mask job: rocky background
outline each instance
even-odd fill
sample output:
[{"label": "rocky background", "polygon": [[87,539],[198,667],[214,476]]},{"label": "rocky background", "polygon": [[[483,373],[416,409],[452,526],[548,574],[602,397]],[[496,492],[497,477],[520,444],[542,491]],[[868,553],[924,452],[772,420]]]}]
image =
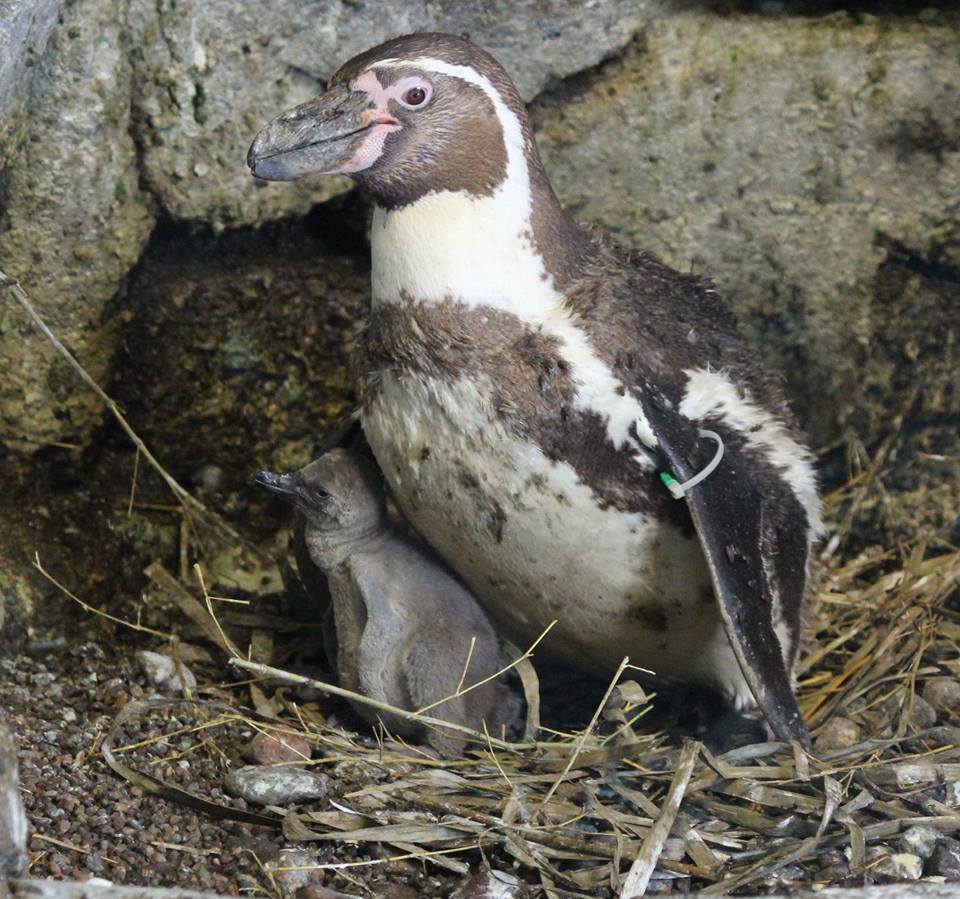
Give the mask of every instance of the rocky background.
[{"label": "rocky background", "polygon": [[[956,541],[960,486],[958,335],[960,327],[960,10],[945,5],[615,0],[426,3],[282,0],[0,0],[0,268],[18,279],[55,332],[120,406],[163,464],[254,541],[269,541],[283,519],[245,483],[253,468],[301,465],[351,400],[343,365],[366,302],[365,210],[346,179],[289,185],[254,182],[243,164],[250,137],[274,113],[313,96],[342,61],[397,32],[432,29],[466,33],[500,57],[529,102],[546,164],[561,198],[579,219],[597,221],[676,266],[712,274],[760,352],[783,372],[796,408],[821,453],[827,486],[840,483],[885,448],[888,503],[867,522],[883,540],[923,530],[931,541]],[[102,604],[135,603],[149,560],[176,561],[183,535],[169,496],[92,394],[34,330],[5,293],[0,296],[0,645],[49,626],[54,591],[29,564],[37,552],[77,591]]]}]

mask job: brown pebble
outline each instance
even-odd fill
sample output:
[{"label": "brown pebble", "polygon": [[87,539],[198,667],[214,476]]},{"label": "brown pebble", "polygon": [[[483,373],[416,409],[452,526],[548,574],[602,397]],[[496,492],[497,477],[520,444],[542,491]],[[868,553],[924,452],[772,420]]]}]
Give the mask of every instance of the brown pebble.
[{"label": "brown pebble", "polygon": [[259,733],[250,743],[245,753],[255,764],[264,765],[280,764],[308,760],[311,756],[311,745],[303,738],[294,734],[282,733]]},{"label": "brown pebble", "polygon": [[386,770],[363,759],[350,759],[336,763],[331,774],[335,780],[354,786],[364,786],[372,782],[380,782],[388,776]]},{"label": "brown pebble", "polygon": [[937,710],[925,699],[921,695],[911,694],[907,691],[899,691],[881,705],[882,714],[894,725],[901,716],[916,729],[922,730],[935,726],[937,718]]},{"label": "brown pebble", "polygon": [[372,888],[379,899],[418,899],[420,894],[412,888],[403,884],[385,883],[372,883]]},{"label": "brown pebble", "polygon": [[937,710],[955,714],[960,713],[960,681],[947,677],[938,677],[928,680],[925,684],[923,690],[923,698]]},{"label": "brown pebble", "polygon": [[[382,868],[383,872],[389,875],[399,877],[415,877],[418,871],[417,866],[410,861],[405,859],[394,859],[384,862]],[[381,849],[379,854],[384,858],[390,858],[390,851],[385,849]]]},{"label": "brown pebble", "polygon": [[937,719],[937,712],[930,702],[921,696],[917,695],[913,697],[913,705],[909,720],[912,725],[918,729],[922,730],[935,726]]},{"label": "brown pebble", "polygon": [[828,720],[817,737],[814,744],[815,750],[819,752],[826,752],[836,750],[845,749],[855,745],[861,741],[861,731],[859,726],[849,719],[841,716],[835,716]]},{"label": "brown pebble", "polygon": [[818,881],[833,884],[843,884],[851,874],[848,863],[832,865],[822,868],[818,875]]}]

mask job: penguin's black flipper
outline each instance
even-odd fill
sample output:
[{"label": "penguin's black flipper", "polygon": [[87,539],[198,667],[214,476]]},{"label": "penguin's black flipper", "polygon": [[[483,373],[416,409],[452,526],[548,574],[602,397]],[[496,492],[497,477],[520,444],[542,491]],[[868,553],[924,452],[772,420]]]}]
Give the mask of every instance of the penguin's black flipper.
[{"label": "penguin's black flipper", "polygon": [[[718,466],[705,479],[684,494],[709,565],[725,629],[753,695],[774,732],[780,739],[797,741],[805,747],[811,746],[808,732],[794,695],[782,648],[773,623],[776,614],[794,643],[786,649],[787,659],[794,656],[805,583],[807,551],[804,510],[787,485],[778,478],[751,468],[743,435],[713,419],[704,424],[722,438],[726,450]],[[658,442],[658,449],[676,480],[683,483],[704,469],[715,455],[716,443],[701,436],[698,424],[682,416],[651,390],[641,398],[644,414]]]}]

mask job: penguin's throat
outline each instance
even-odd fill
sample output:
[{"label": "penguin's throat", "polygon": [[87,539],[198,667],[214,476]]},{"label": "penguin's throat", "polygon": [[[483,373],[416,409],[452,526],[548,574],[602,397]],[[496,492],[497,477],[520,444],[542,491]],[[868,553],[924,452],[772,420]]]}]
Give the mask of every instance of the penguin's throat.
[{"label": "penguin's throat", "polygon": [[[460,191],[435,191],[404,207],[390,210],[375,207],[371,232],[372,266],[372,292],[374,304],[399,302],[409,299],[424,303],[458,302],[472,308],[486,306],[514,313],[526,320],[535,320],[551,313],[561,301],[555,272],[551,270],[534,232],[534,197],[528,172],[524,170],[520,176],[508,177],[490,196],[476,196]],[[557,203],[551,214],[565,218]],[[546,198],[555,201],[548,185]]]},{"label": "penguin's throat", "polygon": [[353,554],[370,549],[381,541],[386,531],[385,522],[379,521],[351,527],[344,527],[333,525],[324,528],[309,521],[305,531],[305,538],[309,552],[314,563],[327,571],[341,563]]}]

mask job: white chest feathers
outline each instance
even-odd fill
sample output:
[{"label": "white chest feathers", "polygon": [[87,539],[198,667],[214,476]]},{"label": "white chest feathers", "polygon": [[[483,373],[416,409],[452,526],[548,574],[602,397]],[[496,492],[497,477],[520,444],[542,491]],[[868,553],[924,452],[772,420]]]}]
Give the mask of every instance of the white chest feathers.
[{"label": "white chest feathers", "polygon": [[607,434],[614,446],[632,445],[646,462],[645,448],[654,448],[657,442],[639,404],[595,351],[586,332],[566,308],[529,236],[529,209],[520,193],[507,184],[492,196],[476,198],[462,193],[440,192],[426,196],[405,208],[388,212],[376,208],[371,232],[373,304],[419,303],[429,305],[453,301],[468,308],[487,307],[515,315],[521,322],[546,336],[556,337],[562,342],[563,355],[578,386],[577,408],[598,413],[607,424]]}]

